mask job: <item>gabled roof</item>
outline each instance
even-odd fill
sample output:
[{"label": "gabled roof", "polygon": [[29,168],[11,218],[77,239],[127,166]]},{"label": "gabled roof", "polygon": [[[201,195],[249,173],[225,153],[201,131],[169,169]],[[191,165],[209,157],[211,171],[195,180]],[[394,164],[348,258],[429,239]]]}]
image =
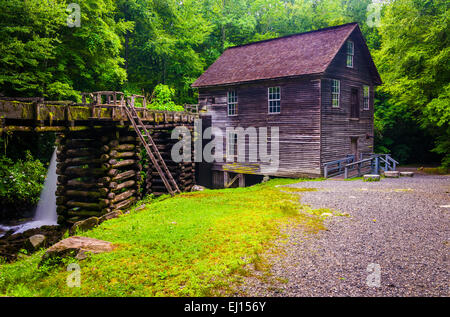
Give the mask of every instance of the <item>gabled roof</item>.
[{"label": "gabled roof", "polygon": [[[193,83],[191,87],[207,87],[262,80],[324,73],[327,68],[353,31],[361,32],[357,23],[352,23],[343,25],[257,42],[229,48]],[[375,78],[375,82],[381,81],[363,38],[363,52],[367,54],[372,74]]]}]

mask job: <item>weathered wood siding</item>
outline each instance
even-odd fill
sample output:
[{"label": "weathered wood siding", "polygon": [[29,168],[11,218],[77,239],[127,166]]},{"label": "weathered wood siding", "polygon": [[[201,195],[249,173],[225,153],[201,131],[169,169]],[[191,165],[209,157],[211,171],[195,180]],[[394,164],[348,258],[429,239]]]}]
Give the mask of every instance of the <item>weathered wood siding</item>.
[{"label": "weathered wood siding", "polygon": [[[207,107],[212,119],[212,126],[220,128],[225,136],[226,127],[241,127],[245,128],[252,127],[268,127],[268,135],[270,140],[270,132],[272,127],[279,127],[280,150],[279,155],[280,163],[278,172],[273,174],[292,176],[305,174],[320,174],[320,109],[319,105],[320,87],[320,80],[316,78],[305,78],[303,79],[289,79],[270,81],[209,89],[205,88],[199,90],[199,101],[206,100],[215,102]],[[268,87],[281,87],[281,114],[268,114]],[[227,92],[231,90],[236,90],[238,98],[238,116],[227,116]],[[212,168],[222,170],[224,165],[229,168],[229,164],[216,163]],[[246,148],[246,163],[255,163],[249,161],[248,148]],[[226,143],[224,139],[224,151],[226,155]],[[262,163],[258,160],[258,164]]]},{"label": "weathered wood siding", "polygon": [[[199,88],[199,103],[207,105],[213,127],[218,127],[223,131],[224,139],[223,149],[226,155],[226,127],[279,127],[280,161],[278,172],[269,175],[284,176],[319,175],[323,173],[323,163],[343,158],[352,153],[352,138],[357,140],[358,153],[373,153],[373,126],[375,74],[371,74],[370,62],[364,52],[362,35],[355,31],[348,39],[354,42],[354,68],[346,67],[346,44],[341,49],[323,74],[263,81],[210,88]],[[245,164],[216,163],[211,166],[215,170],[237,170],[245,165],[241,171],[258,174],[262,174],[257,168],[260,161],[256,165],[248,160],[248,148],[246,148],[247,159]],[[268,87],[281,87],[281,114],[268,114]],[[234,116],[227,116],[227,91],[236,90],[238,98],[238,114]],[[332,108],[331,79],[341,80],[340,108]],[[351,118],[351,92],[355,87],[359,93],[359,118]],[[364,84],[370,86],[369,110],[364,110],[364,99],[363,88]]]},{"label": "weathered wood siding", "polygon": [[[348,154],[352,154],[351,143],[351,137],[358,137],[358,151],[365,153],[373,153],[373,137],[367,138],[367,135],[373,136],[373,116],[374,110],[373,105],[375,91],[367,61],[362,53],[362,47],[361,36],[353,35],[349,38],[355,43],[354,67],[349,69],[346,65],[346,46],[344,45],[328,68],[321,81],[321,164],[345,157]],[[357,88],[359,92],[360,119],[352,119],[350,111],[351,107],[351,88]],[[340,108],[332,108],[331,84],[333,78],[341,81]],[[368,85],[370,89],[369,110],[364,110],[363,97],[363,85]]]}]

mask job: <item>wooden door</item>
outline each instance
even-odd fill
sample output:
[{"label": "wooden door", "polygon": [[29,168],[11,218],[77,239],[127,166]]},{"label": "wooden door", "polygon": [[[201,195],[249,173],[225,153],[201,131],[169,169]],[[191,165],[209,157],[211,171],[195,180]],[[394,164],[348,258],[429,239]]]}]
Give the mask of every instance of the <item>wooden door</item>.
[{"label": "wooden door", "polygon": [[351,91],[351,118],[359,118],[360,114],[359,95],[359,90],[356,88],[352,88]]},{"label": "wooden door", "polygon": [[351,155],[352,153],[355,157],[355,161],[357,161],[359,160],[358,145],[358,137],[351,137]]}]

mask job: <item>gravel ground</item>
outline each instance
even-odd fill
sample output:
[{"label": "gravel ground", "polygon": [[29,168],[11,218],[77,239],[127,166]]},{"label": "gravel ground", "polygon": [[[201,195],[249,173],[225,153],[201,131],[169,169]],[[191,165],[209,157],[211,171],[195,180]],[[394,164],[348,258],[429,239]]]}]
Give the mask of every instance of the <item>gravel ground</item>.
[{"label": "gravel ground", "polygon": [[[417,175],[412,178],[384,179],[380,182],[346,181],[333,180],[306,182],[299,183],[291,186],[301,188],[308,187],[320,189],[318,191],[301,193],[301,202],[316,208],[329,208],[351,215],[330,217],[325,222],[328,229],[317,234],[306,233],[300,228],[285,228],[289,239],[277,243],[286,251],[286,255],[268,256],[272,266],[270,279],[247,278],[239,294],[250,296],[449,296],[448,244],[450,239],[449,234],[449,207],[442,207],[450,204],[450,176],[433,176]],[[372,263],[380,266],[380,287],[367,285],[368,276],[374,277],[373,271],[368,272],[368,266]],[[376,279],[368,278],[376,284]]]}]

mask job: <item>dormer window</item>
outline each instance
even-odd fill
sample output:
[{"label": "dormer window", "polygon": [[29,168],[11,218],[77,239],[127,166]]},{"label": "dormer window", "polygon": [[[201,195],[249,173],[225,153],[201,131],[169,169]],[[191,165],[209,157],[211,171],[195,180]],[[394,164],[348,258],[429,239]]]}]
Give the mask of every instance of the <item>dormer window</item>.
[{"label": "dormer window", "polygon": [[354,43],[351,41],[347,41],[347,67],[352,68],[353,68],[354,64]]}]

